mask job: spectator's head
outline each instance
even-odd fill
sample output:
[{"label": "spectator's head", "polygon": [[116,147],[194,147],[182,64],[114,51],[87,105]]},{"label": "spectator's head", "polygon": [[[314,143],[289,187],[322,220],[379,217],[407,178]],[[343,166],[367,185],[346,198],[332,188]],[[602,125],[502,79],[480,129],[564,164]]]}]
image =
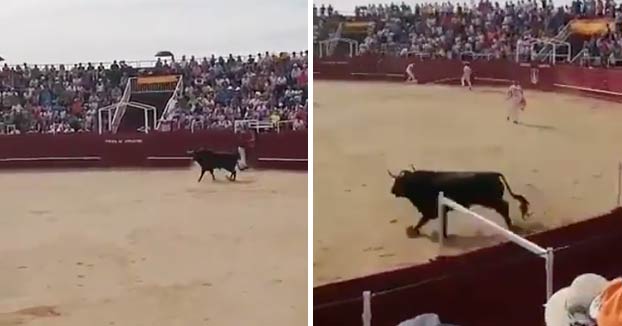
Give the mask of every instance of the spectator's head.
[{"label": "spectator's head", "polygon": [[607,284],[607,280],[601,276],[596,274],[582,274],[574,279],[571,285],[558,291],[550,297],[545,306],[545,321],[547,326],[558,326],[593,325],[593,320],[590,315],[590,306],[592,302],[605,288]]}]

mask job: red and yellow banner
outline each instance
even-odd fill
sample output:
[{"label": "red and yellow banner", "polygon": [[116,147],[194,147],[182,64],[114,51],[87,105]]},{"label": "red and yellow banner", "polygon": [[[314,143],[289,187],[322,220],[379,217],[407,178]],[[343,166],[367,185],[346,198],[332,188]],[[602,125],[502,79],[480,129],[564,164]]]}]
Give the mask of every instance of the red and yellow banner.
[{"label": "red and yellow banner", "polygon": [[168,83],[176,83],[177,81],[177,76],[173,75],[169,75],[167,76],[156,76],[142,77],[138,77],[137,82],[138,85],[147,85],[151,84]]}]

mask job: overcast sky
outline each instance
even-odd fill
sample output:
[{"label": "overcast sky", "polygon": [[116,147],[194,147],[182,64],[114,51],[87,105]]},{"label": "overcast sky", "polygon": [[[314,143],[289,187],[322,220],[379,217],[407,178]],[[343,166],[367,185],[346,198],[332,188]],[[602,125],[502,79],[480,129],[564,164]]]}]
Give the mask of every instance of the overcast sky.
[{"label": "overcast sky", "polygon": [[185,54],[205,55],[212,54],[247,54],[270,50],[278,51],[307,50],[307,0],[269,0],[265,1],[247,0],[0,0],[0,56],[10,63],[62,63],[111,61],[115,59],[135,60],[152,58],[158,50],[170,50],[178,56]]}]

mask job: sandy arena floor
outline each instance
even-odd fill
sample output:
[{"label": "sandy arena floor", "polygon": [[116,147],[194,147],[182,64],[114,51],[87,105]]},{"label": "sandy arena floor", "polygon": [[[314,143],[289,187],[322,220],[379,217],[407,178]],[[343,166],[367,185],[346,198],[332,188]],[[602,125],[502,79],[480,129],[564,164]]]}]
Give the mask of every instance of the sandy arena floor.
[{"label": "sandy arena floor", "polygon": [[[424,236],[414,239],[407,237],[405,228],[416,223],[420,215],[407,200],[394,198],[389,192],[393,181],[387,174],[387,169],[397,172],[412,163],[420,169],[443,170],[494,170],[504,173],[514,191],[524,195],[531,201],[534,215],[525,222],[517,223],[527,233],[560,226],[613,209],[616,203],[617,165],[622,157],[618,142],[622,137],[622,106],[608,102],[557,93],[527,92],[528,107],[521,117],[525,125],[514,126],[505,121],[505,88],[476,88],[474,92],[447,86],[427,86],[381,83],[315,82],[314,163],[314,277],[316,285],[423,262],[441,254],[455,254],[498,242],[500,238],[459,213],[450,213],[449,233],[455,235],[442,250],[437,245],[436,222],[429,223],[423,230]],[[519,212],[516,203],[506,192],[513,219],[518,222]],[[475,210],[502,224],[501,216],[477,206]]]},{"label": "sandy arena floor", "polygon": [[151,326],[194,325],[234,325],[255,324],[259,321],[268,325],[303,325],[307,319],[307,173],[248,171],[240,173],[236,184],[225,181],[223,172],[217,175],[222,181],[213,183],[209,176],[197,185],[198,167],[192,169],[153,171],[19,172],[1,172],[0,263],[0,325],[96,326],[103,325]]}]

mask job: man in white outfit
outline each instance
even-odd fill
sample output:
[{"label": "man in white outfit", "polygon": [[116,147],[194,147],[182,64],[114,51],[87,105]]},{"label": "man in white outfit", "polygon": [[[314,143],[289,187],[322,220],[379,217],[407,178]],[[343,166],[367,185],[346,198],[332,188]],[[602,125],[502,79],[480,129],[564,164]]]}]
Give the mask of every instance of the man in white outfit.
[{"label": "man in white outfit", "polygon": [[414,74],[414,63],[410,63],[406,68],[406,72],[407,78],[406,82],[412,82],[417,83],[417,81]]},{"label": "man in white outfit", "polygon": [[518,124],[518,119],[519,111],[524,110],[526,105],[526,101],[524,95],[523,90],[518,81],[514,81],[512,85],[509,88],[507,93],[508,97],[505,99],[510,101],[509,102],[506,120],[510,121],[511,120],[514,124]]},{"label": "man in white outfit", "polygon": [[463,88],[464,87],[468,85],[470,91],[471,90],[472,90],[471,76],[472,72],[471,67],[470,69],[469,63],[465,63],[465,64],[463,68],[463,74],[461,78],[461,83]]}]

